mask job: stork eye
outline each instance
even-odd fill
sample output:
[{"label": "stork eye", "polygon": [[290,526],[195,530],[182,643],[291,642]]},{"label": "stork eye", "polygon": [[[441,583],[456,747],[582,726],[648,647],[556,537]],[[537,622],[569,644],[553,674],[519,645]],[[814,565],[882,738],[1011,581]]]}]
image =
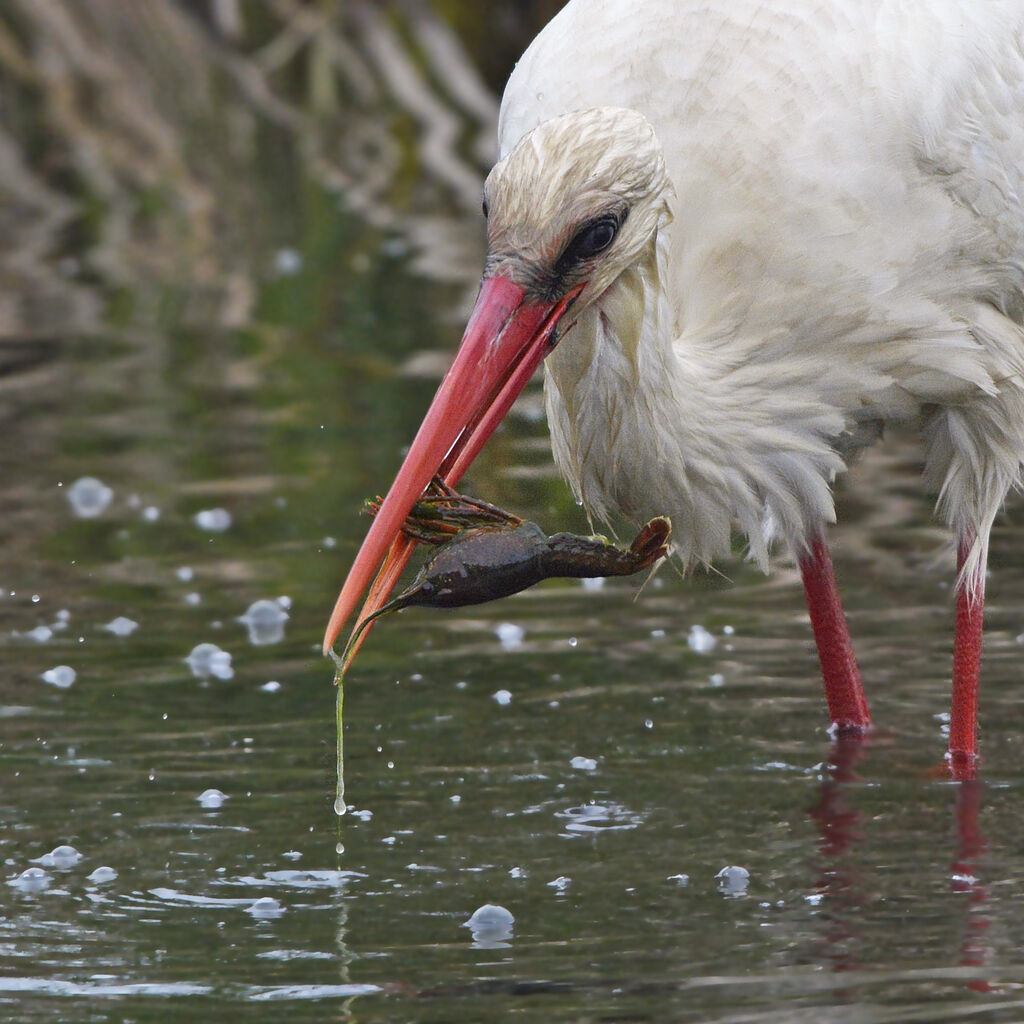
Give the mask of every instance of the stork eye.
[{"label": "stork eye", "polygon": [[489,204],[487,199],[485,195],[482,201],[482,212],[485,219],[487,219],[489,215]]},{"label": "stork eye", "polygon": [[605,216],[584,226],[574,237],[567,248],[565,255],[574,261],[581,261],[591,259],[607,249],[613,242],[619,229],[620,223],[615,217]]}]

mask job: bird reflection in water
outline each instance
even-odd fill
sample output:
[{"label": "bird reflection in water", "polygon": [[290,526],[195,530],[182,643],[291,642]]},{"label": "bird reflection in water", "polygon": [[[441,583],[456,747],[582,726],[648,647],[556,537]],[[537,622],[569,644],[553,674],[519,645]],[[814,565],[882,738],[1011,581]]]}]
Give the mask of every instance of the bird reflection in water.
[{"label": "bird reflection in water", "polygon": [[[865,743],[860,737],[840,736],[832,742],[828,764],[824,766],[818,799],[806,812],[818,827],[817,875],[812,900],[822,905],[822,919],[828,923],[820,940],[824,948],[824,958],[836,972],[854,971],[869,966],[858,959],[859,919],[865,907],[871,903],[870,882],[851,855],[864,838],[870,822],[861,811],[850,806],[849,795],[860,779],[855,769],[865,752]],[[992,992],[995,987],[981,970],[992,963],[993,948],[984,941],[992,922],[986,911],[988,888],[980,877],[982,860],[988,846],[979,823],[984,785],[978,777],[954,783],[955,794],[954,813],[956,844],[950,868],[951,894],[964,894],[967,900],[958,963],[959,967],[980,969],[964,983],[973,992]]]}]

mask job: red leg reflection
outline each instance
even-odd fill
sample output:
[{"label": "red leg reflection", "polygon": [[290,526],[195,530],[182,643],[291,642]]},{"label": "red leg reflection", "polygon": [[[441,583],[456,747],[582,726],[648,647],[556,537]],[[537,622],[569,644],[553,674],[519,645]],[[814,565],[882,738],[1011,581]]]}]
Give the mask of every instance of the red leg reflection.
[{"label": "red leg reflection", "polygon": [[[979,826],[978,819],[983,786],[980,780],[973,779],[960,783],[957,787],[956,816],[958,844],[957,857],[951,866],[951,885],[953,892],[967,894],[968,906],[960,959],[961,966],[983,967],[991,960],[993,950],[983,941],[992,921],[983,913],[987,897],[987,887],[977,878],[978,864],[988,846]],[[967,987],[975,991],[987,992],[993,990],[993,985],[987,979],[979,978],[968,982]]]},{"label": "red leg reflection", "polygon": [[861,736],[839,736],[832,744],[827,770],[821,785],[819,801],[807,812],[818,825],[819,834],[818,845],[820,865],[816,888],[816,898],[822,901],[822,916],[827,923],[822,940],[827,958],[837,972],[853,970],[862,966],[851,947],[857,936],[856,924],[868,900],[862,891],[859,874],[847,859],[848,852],[862,839],[862,814],[845,806],[848,784],[858,779],[854,767],[865,749]]}]

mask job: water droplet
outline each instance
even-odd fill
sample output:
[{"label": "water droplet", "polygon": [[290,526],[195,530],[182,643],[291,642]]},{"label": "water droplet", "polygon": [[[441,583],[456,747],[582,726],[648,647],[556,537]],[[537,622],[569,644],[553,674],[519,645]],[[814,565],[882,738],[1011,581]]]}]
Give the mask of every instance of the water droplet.
[{"label": "water droplet", "polygon": [[141,517],[145,522],[155,522],[159,520],[161,515],[160,509],[155,506],[151,505],[142,510]]},{"label": "water droplet", "polygon": [[723,635],[730,636],[734,635],[735,631],[734,627],[730,625],[725,625],[722,630]]},{"label": "water droplet", "polygon": [[260,687],[261,691],[272,693],[278,693],[281,689],[281,685],[279,681],[272,680],[264,684]]},{"label": "water droplet", "polygon": [[199,528],[212,532],[225,532],[232,524],[232,518],[229,512],[221,507],[212,509],[202,510],[193,517],[195,523]]},{"label": "water droplet", "polygon": [[97,884],[107,883],[114,880],[118,877],[117,871],[111,867],[107,866],[100,866],[87,876],[87,880]]},{"label": "water droplet", "polygon": [[343,796],[337,796],[334,805],[334,811],[336,815],[340,817],[345,815],[347,811],[347,806]]},{"label": "water droplet", "polygon": [[547,883],[548,887],[552,888],[559,892],[563,892],[570,886],[572,881],[570,877],[566,876],[560,876]]},{"label": "water droplet", "polygon": [[180,582],[188,582],[192,580],[194,575],[194,571],[191,567],[183,566],[176,569],[176,576]]},{"label": "water droplet", "polygon": [[725,681],[725,676],[721,673],[714,673],[709,678],[709,683],[713,686],[719,687],[724,685]]},{"label": "water droplet", "polygon": [[339,841],[336,843],[335,850],[336,854],[339,856],[343,855],[345,851],[345,848],[343,843]]},{"label": "water droplet", "polygon": [[72,667],[65,665],[59,665],[42,673],[41,678],[47,683],[62,689],[66,689],[72,686],[76,680],[77,676],[76,672]]},{"label": "water droplet", "polygon": [[201,602],[201,595],[197,592],[190,592],[184,596],[185,603],[191,606],[198,606]]},{"label": "water droplet", "polygon": [[501,689],[492,694],[493,700],[500,705],[505,706],[509,705],[514,697],[511,692],[505,689]]},{"label": "water droplet", "polygon": [[597,759],[581,756],[574,756],[570,762],[571,767],[577,770],[592,771],[596,769],[598,765]]},{"label": "water droplet", "polygon": [[70,504],[74,515],[79,518],[94,518],[100,515],[110,504],[113,498],[113,490],[96,478],[87,476],[76,480],[65,493]]},{"label": "water droplet", "polygon": [[39,603],[40,599],[40,595],[34,593],[31,597],[31,602],[35,604],[35,603]]},{"label": "water droplet", "polygon": [[570,637],[568,641],[568,645],[573,648],[578,647],[578,638],[574,637]]},{"label": "water droplet", "polygon": [[36,627],[24,634],[27,638],[39,643],[44,643],[49,641],[53,635],[53,631],[51,627],[42,625]]}]

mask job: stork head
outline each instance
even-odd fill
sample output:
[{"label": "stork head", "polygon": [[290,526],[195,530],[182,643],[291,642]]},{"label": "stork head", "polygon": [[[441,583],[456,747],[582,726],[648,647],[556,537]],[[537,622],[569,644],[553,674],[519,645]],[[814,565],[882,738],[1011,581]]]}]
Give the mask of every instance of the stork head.
[{"label": "stork head", "polygon": [[666,216],[670,190],[660,146],[649,123],[636,111],[615,107],[574,112],[543,123],[524,137],[490,173],[485,186],[484,211],[488,221],[488,252],[481,288],[459,350],[362,545],[338,599],[326,631],[323,650],[328,651],[386,555],[385,568],[363,610],[363,620],[384,603],[402,566],[398,539],[402,522],[435,473],[454,486],[539,365],[573,323],[572,315],[599,298],[623,272],[645,256]]},{"label": "stork head", "polygon": [[484,211],[488,219],[488,252],[484,278],[504,277],[522,286],[529,297],[540,301],[555,299],[582,285],[576,305],[577,312],[602,294],[623,270],[640,260],[666,213],[670,190],[661,148],[650,124],[636,110],[604,107],[575,112],[544,122],[527,135],[491,170],[484,187]]}]

